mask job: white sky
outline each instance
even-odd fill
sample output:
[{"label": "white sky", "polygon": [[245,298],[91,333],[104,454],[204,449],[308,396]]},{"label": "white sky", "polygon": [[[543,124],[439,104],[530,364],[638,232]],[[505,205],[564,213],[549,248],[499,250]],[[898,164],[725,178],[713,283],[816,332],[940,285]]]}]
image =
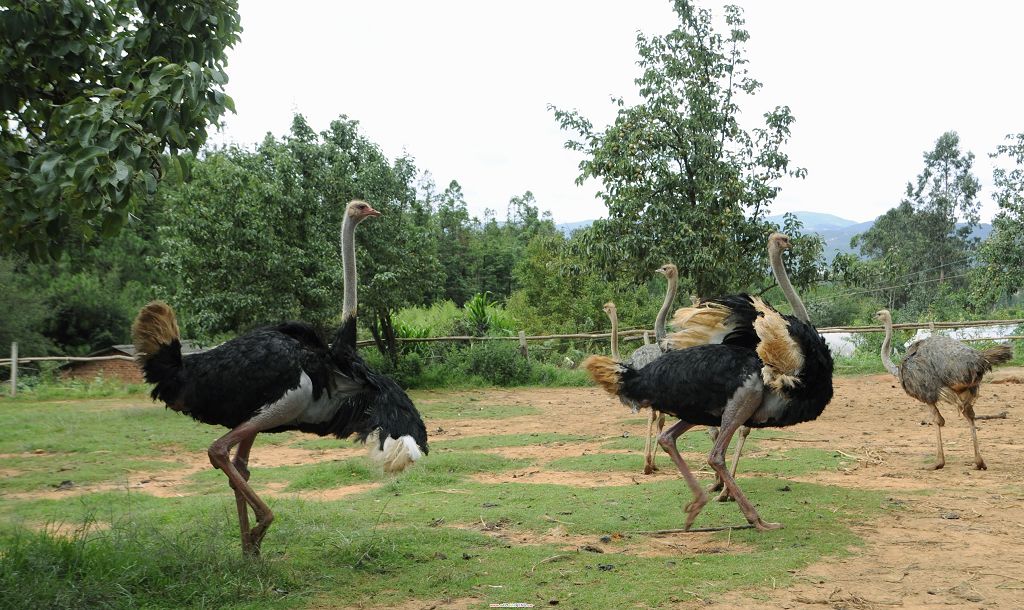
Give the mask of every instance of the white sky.
[{"label": "white sky", "polygon": [[[677,23],[669,0],[522,0],[510,4],[475,0],[344,2],[293,0],[287,3],[241,0],[242,40],[230,53],[228,93],[234,97],[238,112],[214,141],[254,144],[267,132],[284,135],[294,112],[302,112],[318,132],[342,113],[360,122],[363,133],[393,158],[406,150],[442,189],[452,178],[460,182],[473,215],[492,207],[503,218],[509,198],[530,190],[559,223],[605,216],[604,204],[593,197],[598,185],[575,186],[579,156],[561,147],[570,134],[560,131],[547,105],[579,109],[600,128],[614,116],[611,94],[636,101],[636,33],[664,34]],[[797,120],[787,149],[794,164],[808,168],[806,181],[787,180],[771,212],[806,210],[831,213],[857,221],[871,220],[900,201],[905,185],[923,169],[922,155],[945,130],[958,130],[963,148],[976,153],[975,173],[984,183],[982,220],[992,217],[990,154],[1008,133],[1024,131],[1024,82],[1022,78],[1024,2],[868,1],[844,3],[809,0],[744,1],[743,6],[751,38],[746,49],[752,75],[765,84],[742,119],[747,129],[760,124],[760,112],[779,103],[789,105]],[[721,2],[698,2],[721,18]]]}]

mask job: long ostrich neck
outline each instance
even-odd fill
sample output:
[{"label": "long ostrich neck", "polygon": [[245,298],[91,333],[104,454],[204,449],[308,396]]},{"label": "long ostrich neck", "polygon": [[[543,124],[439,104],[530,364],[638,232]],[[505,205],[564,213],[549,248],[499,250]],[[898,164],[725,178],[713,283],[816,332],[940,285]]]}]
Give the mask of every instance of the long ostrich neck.
[{"label": "long ostrich neck", "polygon": [[666,337],[666,322],[667,316],[674,302],[678,281],[676,277],[669,277],[665,298],[662,306],[656,318],[655,325],[655,334],[656,342],[660,343]]},{"label": "long ostrich neck", "polygon": [[355,227],[357,223],[350,214],[346,214],[341,229],[341,242],[344,286],[342,320],[343,322],[356,316],[357,306],[357,287],[354,236]]},{"label": "long ostrich neck", "polygon": [[780,286],[796,317],[804,322],[810,322],[808,313],[802,301],[795,291],[789,279],[783,263],[780,249],[774,247],[769,250],[770,261],[773,271]]},{"label": "long ostrich neck", "polygon": [[900,380],[900,373],[898,368],[891,359],[891,342],[893,331],[891,319],[884,320],[885,330],[885,335],[881,349],[881,359],[886,370],[896,378]]},{"label": "long ostrich neck", "polygon": [[611,333],[611,355],[616,360],[621,360],[618,347],[618,323],[617,314],[613,309],[608,315],[611,321],[612,328]]}]

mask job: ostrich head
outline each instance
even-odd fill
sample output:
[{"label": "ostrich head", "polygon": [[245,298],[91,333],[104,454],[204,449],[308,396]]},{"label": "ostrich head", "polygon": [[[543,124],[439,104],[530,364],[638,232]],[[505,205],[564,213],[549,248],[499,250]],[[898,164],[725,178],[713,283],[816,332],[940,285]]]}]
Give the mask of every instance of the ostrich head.
[{"label": "ostrich head", "polygon": [[670,279],[678,277],[678,270],[676,266],[672,263],[668,263],[655,270],[656,273],[663,274],[666,278]]},{"label": "ostrich head", "polygon": [[891,313],[886,309],[882,309],[874,314],[875,318],[879,320],[884,324],[891,324],[892,320]]},{"label": "ostrich head", "polygon": [[605,303],[602,308],[606,315],[611,316],[617,312],[616,304],[610,300],[609,302]]},{"label": "ostrich head", "polygon": [[792,248],[792,244],[788,235],[777,232],[770,234],[768,242],[769,252],[780,252],[783,250],[788,250]]},{"label": "ostrich head", "polygon": [[352,218],[357,223],[369,217],[381,216],[380,212],[374,209],[371,205],[364,201],[360,200],[353,200],[346,205],[346,215]]}]

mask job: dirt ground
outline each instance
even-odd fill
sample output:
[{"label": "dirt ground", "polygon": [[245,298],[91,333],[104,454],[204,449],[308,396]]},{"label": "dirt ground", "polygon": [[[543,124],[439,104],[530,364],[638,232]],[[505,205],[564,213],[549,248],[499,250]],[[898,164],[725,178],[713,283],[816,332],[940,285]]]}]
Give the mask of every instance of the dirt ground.
[{"label": "dirt ground", "polygon": [[[923,405],[906,396],[890,376],[836,378],[836,397],[818,420],[790,428],[783,436],[770,429],[752,432],[761,451],[778,451],[799,446],[841,451],[855,462],[846,472],[817,472],[802,479],[823,484],[883,490],[901,510],[890,511],[875,521],[853,527],[866,544],[848,557],[827,559],[794,573],[794,584],[776,589],[737,591],[718,598],[681,604],[682,608],[776,609],[785,608],[1024,608],[1024,463],[1021,459],[1018,438],[1024,430],[1024,369],[1010,368],[989,375],[975,409],[980,416],[1006,413],[1006,418],[978,421],[978,434],[988,471],[975,471],[968,427],[952,406],[940,407],[947,423],[943,430],[946,466],[936,472],[922,468],[935,460],[935,432]],[[535,432],[577,433],[605,438],[643,434],[647,426],[636,423],[638,417],[597,389],[537,389],[466,391],[484,404],[522,404],[539,408],[542,413],[509,419],[427,420],[432,442],[481,435]],[[479,480],[554,483],[587,486],[640,484],[675,476],[664,453],[658,457],[662,470],[651,477],[640,474],[641,455],[637,454],[637,472],[562,473],[543,468],[545,461],[599,451],[602,441],[567,443],[553,446],[492,449],[508,457],[531,457],[538,461],[531,467],[483,476]],[[363,453],[347,445],[336,450],[308,450],[256,443],[250,464],[256,468],[336,459]],[[176,455],[174,460],[187,461],[179,471],[143,474],[128,479],[132,489],[163,496],[184,493],[179,487],[193,471],[209,467],[205,455]],[[333,499],[372,488],[375,482],[308,494],[311,499]],[[675,536],[663,539],[667,552],[689,553],[709,539],[686,543]],[[408,608],[443,608],[447,603],[411,603]],[[423,400],[444,400],[449,394],[426,393]],[[454,600],[450,607],[464,607],[473,600]],[[86,488],[48,494],[82,493]]]},{"label": "dirt ground", "polygon": [[[891,377],[879,375],[835,379],[835,398],[818,420],[787,429],[786,439],[767,429],[751,433],[763,450],[779,451],[798,446],[840,451],[855,459],[855,465],[844,472],[820,472],[798,479],[824,484],[884,490],[901,509],[854,528],[866,545],[847,558],[828,559],[796,572],[792,586],[770,590],[743,591],[681,605],[685,608],[789,609],[830,607],[838,609],[955,607],[960,608],[1024,608],[1024,470],[1019,439],[1024,430],[1024,369],[1002,369],[988,376],[975,407],[978,415],[1006,415],[1005,419],[978,420],[978,436],[988,471],[975,470],[968,426],[952,406],[939,407],[947,421],[943,431],[946,465],[941,471],[925,470],[935,458],[935,430],[923,405],[907,396]],[[545,414],[490,422],[440,422],[441,438],[485,433],[548,432],[554,420],[560,432],[608,436],[643,433],[644,426],[623,422],[637,418],[597,389],[531,389],[487,392],[487,401],[535,405]],[[482,479],[581,485],[639,484],[673,474],[663,453],[658,459],[663,469],[651,477],[636,473],[561,473],[544,469],[542,463],[522,470],[488,475]],[[505,456],[550,459],[596,451],[598,444],[576,443],[553,448],[512,448],[500,450]]]}]

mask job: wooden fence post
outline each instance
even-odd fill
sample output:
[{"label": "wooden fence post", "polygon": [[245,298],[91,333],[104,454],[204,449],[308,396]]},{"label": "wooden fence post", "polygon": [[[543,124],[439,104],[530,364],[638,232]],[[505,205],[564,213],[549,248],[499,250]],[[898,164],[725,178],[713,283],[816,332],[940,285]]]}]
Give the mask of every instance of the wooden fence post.
[{"label": "wooden fence post", "polygon": [[17,342],[12,342],[11,347],[11,358],[10,389],[10,397],[16,397],[17,389],[17,370],[18,350],[18,346]]},{"label": "wooden fence post", "polygon": [[528,350],[525,331],[521,329],[518,333],[519,341],[519,345],[521,354],[524,358],[528,360]]}]

